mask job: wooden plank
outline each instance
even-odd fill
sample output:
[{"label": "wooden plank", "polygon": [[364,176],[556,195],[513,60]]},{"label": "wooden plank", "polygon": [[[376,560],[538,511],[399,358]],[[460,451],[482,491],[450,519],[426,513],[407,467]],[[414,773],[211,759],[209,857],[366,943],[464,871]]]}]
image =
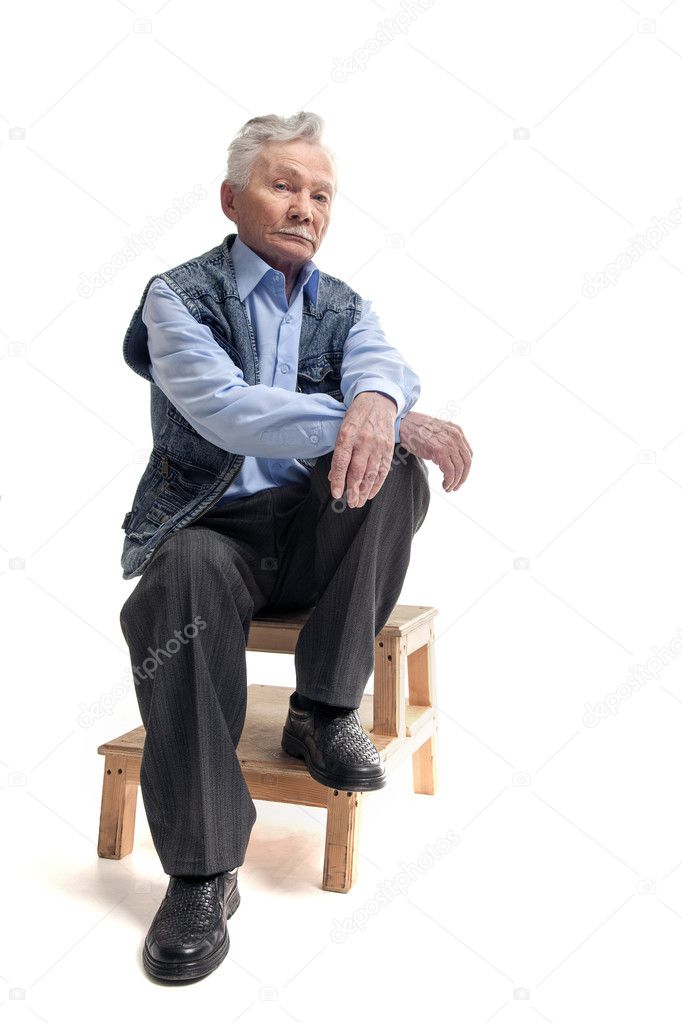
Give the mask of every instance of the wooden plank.
[{"label": "wooden plank", "polygon": [[[289,688],[270,685],[248,685],[247,690],[247,711],[244,728],[236,751],[243,769],[255,779],[261,774],[265,778],[258,783],[266,789],[268,785],[267,775],[293,774],[292,783],[298,785],[297,776],[310,778],[304,762],[292,757],[281,748],[281,734],[288,710]],[[98,753],[125,755],[126,760],[140,763],[146,731],[142,725],[98,747]],[[365,694],[359,709],[360,721],[382,756],[398,740],[394,737],[373,732],[373,694]],[[414,737],[426,727],[433,713],[431,708],[405,704],[406,735]],[[283,781],[281,789],[286,792],[286,781]],[[310,805],[322,805],[312,800]],[[129,762],[128,771],[130,776],[131,766]]]},{"label": "wooden plank", "polygon": [[[423,645],[408,656],[408,681],[409,699],[411,703],[434,707],[436,700],[435,651],[435,629],[432,621],[428,624],[429,634]],[[413,755],[413,788],[416,793],[434,795],[437,788],[437,721],[434,709],[434,727],[428,741],[421,743]]]},{"label": "wooden plank", "polygon": [[[303,610],[272,613],[262,616],[254,615],[251,621],[247,642],[247,650],[262,652],[293,653],[298,639],[298,635],[312,613],[313,608]],[[408,653],[423,643],[421,628],[428,626],[438,612],[436,608],[418,605],[396,605],[381,634],[388,639],[417,635],[408,641]]]},{"label": "wooden plank", "polygon": [[405,737],[406,646],[406,637],[391,637],[382,632],[375,641],[374,700],[373,735],[383,735],[391,737]]},{"label": "wooden plank", "polygon": [[387,636],[394,637],[406,635],[411,631],[431,621],[439,613],[435,607],[418,605],[396,605],[382,632],[386,632]]},{"label": "wooden plank", "polygon": [[435,729],[434,734],[415,751],[412,756],[413,776],[413,789],[415,793],[431,795],[435,794],[437,787],[437,743],[436,739],[437,729]]},{"label": "wooden plank", "polygon": [[133,848],[139,773],[130,772],[131,765],[129,757],[109,754],[105,758],[97,854],[104,858],[119,859],[129,854]]},{"label": "wooden plank", "polygon": [[432,737],[436,726],[435,720],[431,714],[425,721],[416,735],[394,740],[384,751],[384,762],[387,775],[389,775],[404,763],[407,758],[416,754],[422,746]]},{"label": "wooden plank", "polygon": [[326,836],[322,886],[324,890],[345,893],[349,891],[357,878],[358,856],[361,812],[365,793],[327,789],[328,793]]},{"label": "wooden plank", "polygon": [[326,807],[329,788],[322,785],[311,777],[302,761],[291,758],[295,763],[290,771],[280,767],[277,771],[265,772],[261,770],[242,767],[242,772],[250,794],[252,798],[301,805]]},{"label": "wooden plank", "polygon": [[404,634],[406,645],[406,652],[408,656],[428,642],[434,633],[434,628],[433,617],[419,623]]},{"label": "wooden plank", "polygon": [[99,746],[97,752],[105,755],[109,753],[141,755],[145,736],[145,729],[142,724],[130,731]]},{"label": "wooden plank", "polygon": [[253,618],[250,624],[247,642],[247,650],[261,652],[294,653],[300,632],[312,612],[311,609],[304,612],[297,612],[271,618]]},{"label": "wooden plank", "polygon": [[431,723],[434,717],[434,713],[433,708],[426,706],[417,706],[406,702],[405,710],[406,722],[406,737],[418,737],[423,730],[430,729]]}]

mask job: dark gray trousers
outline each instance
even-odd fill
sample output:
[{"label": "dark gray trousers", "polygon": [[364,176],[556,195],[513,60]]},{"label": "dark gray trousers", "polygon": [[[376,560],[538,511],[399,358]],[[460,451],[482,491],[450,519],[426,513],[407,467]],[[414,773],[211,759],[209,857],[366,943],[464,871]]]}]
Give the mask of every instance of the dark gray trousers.
[{"label": "dark gray trousers", "polygon": [[431,495],[425,461],[396,444],[391,467],[378,494],[361,508],[348,508],[344,498],[334,500],[327,477],[333,453],[319,456],[307,483],[271,487],[208,512],[167,539],[154,554],[120,611],[120,625],[130,652],[137,699],[146,734],[139,782],[153,841],[166,874],[210,874],[242,865],[257,813],[235,752],[243,729],[247,700],[246,646],[252,615],[266,610],[315,607],[300,634],[295,653],[296,689],[310,698],[341,706],[358,707],[374,665],[374,641],[397,603],[409,562],[412,538],[426,516]]}]

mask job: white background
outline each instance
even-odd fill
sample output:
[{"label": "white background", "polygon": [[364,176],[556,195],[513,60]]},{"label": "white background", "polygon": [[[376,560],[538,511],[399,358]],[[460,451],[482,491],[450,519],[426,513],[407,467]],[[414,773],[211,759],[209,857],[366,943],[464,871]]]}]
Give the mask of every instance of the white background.
[{"label": "white background", "polygon": [[[1,48],[0,150],[4,299],[0,313],[3,443],[0,545],[5,710],[0,731],[0,802],[4,823],[0,1012],[4,1019],[66,1020],[162,1012],[164,1019],[339,1021],[380,1015],[467,1021],[678,1020],[682,922],[680,555],[682,416],[680,409],[681,162],[682,3],[478,1],[424,6],[377,2],[224,5],[176,0],[155,6],[67,2],[14,4],[4,12]],[[469,481],[448,496],[432,463],[430,514],[415,540],[401,602],[436,606],[440,789],[434,798],[412,794],[409,763],[365,803],[358,883],[347,896],[320,891],[324,811],[261,802],[240,882],[242,906],[230,925],[231,955],[209,979],[178,990],[149,983],[140,965],[140,944],[167,885],[139,803],[135,851],[122,862],[98,860],[96,850],[102,764],[96,746],[140,722],[118,610],[136,582],[120,577],[121,525],[151,445],[147,386],[122,361],[122,338],[149,277],[215,245],[233,228],[219,207],[228,141],[250,115],[301,110],[320,112],[339,165],[339,194],[317,263],[374,301],[388,335],[422,377],[418,411],[458,421],[475,451]],[[159,231],[148,249],[110,273],[126,243],[198,185],[208,197]],[[459,841],[378,912],[372,899],[450,829]],[[249,681],[294,685],[292,658],[249,654]],[[336,943],[333,927],[366,909],[367,926]],[[620,259],[613,282],[590,293],[584,284]],[[646,240],[636,261],[626,255],[634,237]],[[82,713],[100,704],[108,709],[98,720]],[[605,700],[608,716],[583,718]],[[83,289],[103,269],[109,283]]]}]

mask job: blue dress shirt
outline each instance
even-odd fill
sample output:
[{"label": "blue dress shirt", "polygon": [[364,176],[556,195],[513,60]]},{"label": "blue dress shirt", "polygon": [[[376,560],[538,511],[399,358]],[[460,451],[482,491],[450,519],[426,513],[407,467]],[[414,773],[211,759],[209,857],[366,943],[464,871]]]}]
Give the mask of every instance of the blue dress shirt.
[{"label": "blue dress shirt", "polygon": [[142,314],[148,333],[151,378],[202,437],[225,450],[245,455],[244,465],[216,505],[250,495],[264,488],[307,481],[311,470],[295,459],[317,457],[334,449],[339,427],[355,396],[362,391],[379,391],[397,403],[394,439],[398,443],[401,420],[417,401],[421,390],[419,378],[396,349],[388,344],[370,301],[363,300],[361,318],[351,328],[344,344],[340,388],[345,405],[326,394],[302,394],[296,388],[304,289],[316,304],[320,272],[311,259],[303,265],[287,303],[284,274],[270,266],[237,236],[231,251],[239,295],[255,334],[261,383],[249,386],[240,369],[215,340],[209,327],[196,321],[179,297],[158,277],[149,287]]}]

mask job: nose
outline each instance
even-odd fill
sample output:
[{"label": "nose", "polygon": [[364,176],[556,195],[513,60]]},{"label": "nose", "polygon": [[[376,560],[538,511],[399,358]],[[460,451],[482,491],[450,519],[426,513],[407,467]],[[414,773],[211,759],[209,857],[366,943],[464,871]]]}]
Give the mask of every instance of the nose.
[{"label": "nose", "polygon": [[301,193],[292,203],[290,209],[290,216],[297,217],[300,221],[310,223],[313,219],[312,206],[310,198]]}]

